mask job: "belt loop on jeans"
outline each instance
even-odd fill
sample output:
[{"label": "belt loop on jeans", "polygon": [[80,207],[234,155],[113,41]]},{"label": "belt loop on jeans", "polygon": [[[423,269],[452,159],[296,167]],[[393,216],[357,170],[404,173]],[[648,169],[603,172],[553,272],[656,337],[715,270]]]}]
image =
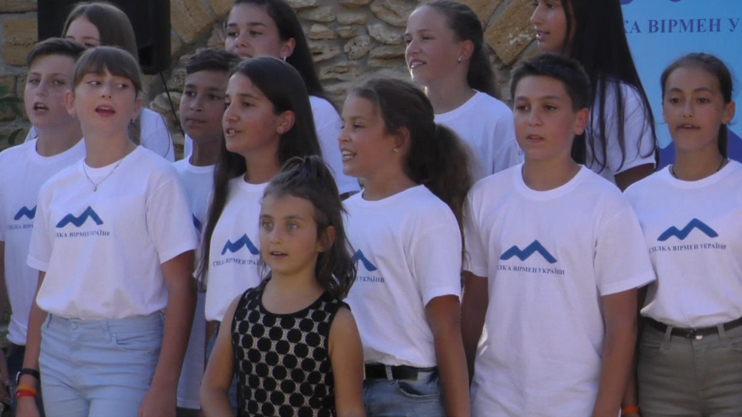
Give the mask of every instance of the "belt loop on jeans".
[{"label": "belt loop on jeans", "polygon": [[724,348],[729,348],[730,344],[729,340],[726,334],[726,330],[723,323],[722,324],[718,324],[717,327],[720,339]]},{"label": "belt loop on jeans", "polygon": [[392,381],[394,380],[393,376],[392,367],[389,365],[385,365],[385,370],[387,381]]},{"label": "belt loop on jeans", "polygon": [[661,345],[661,348],[667,350],[671,347],[670,346],[672,335],[673,326],[668,325],[665,331],[665,333],[663,341]]}]

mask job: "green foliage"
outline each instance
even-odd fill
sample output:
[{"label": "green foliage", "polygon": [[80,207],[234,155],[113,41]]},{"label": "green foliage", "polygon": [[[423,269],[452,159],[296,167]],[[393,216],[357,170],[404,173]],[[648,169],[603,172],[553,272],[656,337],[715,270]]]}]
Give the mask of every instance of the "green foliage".
[{"label": "green foliage", "polygon": [[[0,111],[6,111],[10,109],[16,117],[23,117],[23,101],[17,97],[9,97],[10,88],[7,86],[0,86]],[[0,142],[5,141],[10,145],[14,145],[19,136],[23,133],[23,129],[19,128],[14,130],[8,135],[0,134]]]}]

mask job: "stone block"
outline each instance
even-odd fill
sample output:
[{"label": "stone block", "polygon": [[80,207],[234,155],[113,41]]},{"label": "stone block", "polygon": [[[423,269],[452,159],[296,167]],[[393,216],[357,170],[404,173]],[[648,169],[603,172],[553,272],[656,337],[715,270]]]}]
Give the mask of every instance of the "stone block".
[{"label": "stone block", "polygon": [[342,25],[363,25],[367,23],[370,17],[370,14],[364,11],[345,11],[337,13],[337,22]]},{"label": "stone block", "polygon": [[209,30],[216,19],[210,9],[206,6],[202,0],[174,0],[170,2],[171,12],[171,26],[185,43],[192,43]]},{"label": "stone block", "polygon": [[399,58],[403,58],[405,55],[405,48],[403,45],[397,46],[387,45],[379,46],[371,50],[369,56],[370,59],[386,59],[384,60]]},{"label": "stone block", "polygon": [[514,0],[497,18],[493,24],[485,31],[485,40],[495,51],[498,57],[507,65],[512,64],[520,53],[535,39],[535,31],[529,21],[530,17],[533,12],[530,0]]},{"label": "stone block", "polygon": [[[163,92],[157,96],[155,98],[150,104],[150,109],[151,109],[161,114],[166,120],[173,119],[172,111],[169,100],[167,94]],[[172,99],[174,108],[177,110],[179,109],[180,102],[182,98],[182,93],[175,91],[171,91],[170,96]]]},{"label": "stone block", "polygon": [[350,81],[356,80],[360,74],[361,69],[359,63],[351,61],[349,62],[344,62],[328,65],[320,68],[319,79],[325,81],[329,80]]},{"label": "stone block", "polygon": [[375,0],[370,6],[370,10],[381,20],[393,26],[405,28],[409,14],[413,11],[417,4],[398,0]]},{"label": "stone block", "polygon": [[343,39],[348,39],[358,35],[358,27],[354,26],[340,26],[335,29],[335,32]]},{"label": "stone block", "polygon": [[368,57],[367,64],[369,68],[380,69],[393,69],[398,71],[402,71],[406,69],[406,65],[403,58],[388,59],[384,59],[374,58]]},{"label": "stone block", "polygon": [[225,18],[229,13],[234,2],[233,0],[207,0],[209,5],[215,14],[219,19]]},{"label": "stone block", "polygon": [[391,27],[385,23],[381,22],[376,22],[367,26],[369,35],[380,43],[391,45],[401,44],[403,41],[403,37],[404,31],[401,29]]},{"label": "stone block", "polygon": [[17,90],[16,85],[17,87],[17,78],[12,75],[0,75],[0,89],[8,88],[7,96],[16,96]]},{"label": "stone block", "polygon": [[335,12],[331,6],[324,6],[308,10],[300,11],[299,16],[304,19],[315,22],[326,23],[331,22],[335,20]]},{"label": "stone block", "polygon": [[37,23],[36,18],[20,17],[9,17],[4,20],[3,25],[3,30],[5,42],[3,49],[3,58],[6,64],[13,66],[25,66],[27,55],[36,43],[38,38],[37,33]]},{"label": "stone block", "polygon": [[171,41],[170,39],[171,47],[171,56],[177,56],[178,53],[183,45],[183,43],[173,29],[172,31],[171,29]]},{"label": "stone block", "polygon": [[502,4],[504,0],[458,0],[463,3],[469,5],[472,9],[478,16],[485,26],[486,26],[493,14],[496,9]]},{"label": "stone block", "polygon": [[309,40],[308,42],[310,50],[313,60],[315,63],[329,60],[339,55],[343,52],[342,48],[334,42],[330,41],[317,41]]},{"label": "stone block", "polygon": [[297,10],[306,8],[310,7],[314,7],[318,5],[318,0],[287,0],[288,4],[294,9]]},{"label": "stone block", "polygon": [[309,39],[320,40],[326,40],[337,39],[338,37],[337,33],[327,26],[322,24],[313,24],[310,29],[307,35]]},{"label": "stone block", "polygon": [[368,54],[371,49],[373,43],[371,37],[367,35],[363,35],[352,38],[344,45],[344,50],[350,60],[355,60],[360,58]]},{"label": "stone block", "polygon": [[180,67],[172,70],[170,78],[167,82],[167,86],[171,90],[183,91],[185,84],[187,75],[184,67]]},{"label": "stone block", "polygon": [[0,13],[17,13],[28,12],[37,10],[37,0],[2,0],[0,3]]},{"label": "stone block", "polygon": [[224,48],[226,37],[226,32],[224,27],[221,22],[217,22],[213,27],[211,35],[207,42],[207,46],[214,48]]},{"label": "stone block", "polygon": [[347,8],[361,8],[371,3],[372,0],[339,0],[339,4]]}]

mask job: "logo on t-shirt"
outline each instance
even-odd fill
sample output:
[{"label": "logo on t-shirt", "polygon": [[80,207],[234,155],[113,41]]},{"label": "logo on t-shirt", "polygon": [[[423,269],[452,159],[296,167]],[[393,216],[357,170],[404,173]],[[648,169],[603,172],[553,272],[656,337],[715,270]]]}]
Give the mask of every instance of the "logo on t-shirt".
[{"label": "logo on t-shirt", "polygon": [[202,227],[202,223],[199,220],[195,215],[192,215],[193,224],[196,229],[196,230],[200,232]]},{"label": "logo on t-shirt", "polygon": [[55,226],[58,228],[63,228],[71,223],[75,226],[79,228],[84,224],[91,218],[97,225],[101,225],[104,223],[97,214],[92,208],[93,207],[88,206],[86,210],[79,216],[75,217],[72,213],[67,215]]},{"label": "logo on t-shirt", "polygon": [[523,262],[535,253],[538,253],[547,261],[552,264],[558,261],[542,246],[537,239],[523,250],[519,249],[516,244],[502,254],[500,258],[502,260],[508,260],[515,256]]},{"label": "logo on t-shirt", "polygon": [[658,237],[658,241],[665,241],[674,236],[681,240],[685,240],[694,229],[697,229],[711,238],[715,238],[718,237],[718,233],[710,227],[698,219],[694,218],[681,230],[678,230],[674,225],[669,228]]},{"label": "logo on t-shirt", "polygon": [[16,221],[21,220],[21,218],[25,216],[26,217],[30,220],[33,220],[35,216],[36,212],[37,206],[35,206],[31,209],[30,209],[25,206],[24,205],[17,213],[14,217],[15,222]]},{"label": "logo on t-shirt", "polygon": [[355,262],[360,261],[365,271],[359,270],[357,276],[357,281],[362,282],[380,283],[384,283],[385,281],[383,276],[372,274],[378,270],[377,266],[367,259],[360,249],[352,256],[352,261]]},{"label": "logo on t-shirt", "polygon": [[359,261],[363,264],[364,268],[370,272],[376,271],[378,268],[366,258],[361,250],[359,250],[352,256],[352,261],[355,262]]},{"label": "logo on t-shirt", "polygon": [[233,243],[229,239],[225,244],[221,253],[222,256],[228,251],[232,253],[236,253],[244,247],[245,247],[254,255],[258,255],[259,251],[246,234],[244,234],[241,238]]}]

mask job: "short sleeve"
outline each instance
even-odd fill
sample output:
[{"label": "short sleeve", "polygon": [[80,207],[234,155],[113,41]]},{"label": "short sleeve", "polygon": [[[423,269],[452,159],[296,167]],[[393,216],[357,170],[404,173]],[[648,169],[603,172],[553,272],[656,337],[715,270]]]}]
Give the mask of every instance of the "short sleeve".
[{"label": "short sleeve", "polygon": [[32,230],[27,261],[27,265],[32,268],[41,271],[47,271],[52,253],[53,243],[51,239],[52,234],[49,229],[51,225],[49,217],[50,215],[51,193],[48,187],[44,186],[40,192],[34,222],[34,226]]},{"label": "short sleeve", "polygon": [[598,290],[601,296],[617,293],[641,287],[655,280],[655,276],[644,237],[638,220],[634,212],[627,202],[619,212],[599,226],[596,238],[596,246],[594,264]]},{"label": "short sleeve", "polygon": [[412,245],[410,265],[418,283],[424,305],[426,305],[434,298],[447,295],[455,295],[460,298],[461,294],[461,253],[462,247],[459,229],[454,220],[452,225],[443,224],[418,235]]},{"label": "short sleeve", "polygon": [[[635,167],[648,164],[655,165],[654,144],[650,123],[646,118],[644,105],[640,95],[634,88],[621,84],[621,89],[624,101],[624,117],[621,122],[624,127],[624,150],[625,154],[623,158],[618,137],[617,113],[614,108],[607,118],[606,129],[606,138],[608,145],[608,168],[615,175]],[[608,97],[613,100],[613,95]],[[613,103],[609,104],[613,109]]]},{"label": "short sleeve", "polygon": [[155,189],[151,192],[147,199],[147,225],[149,233],[159,257],[160,263],[164,263],[187,251],[196,249],[198,241],[184,188],[177,177],[177,173],[173,172],[171,177],[166,179]]},{"label": "short sleeve", "polygon": [[487,277],[489,273],[488,268],[487,248],[482,241],[482,237],[476,223],[477,220],[474,213],[474,205],[472,193],[470,192],[464,205],[464,212],[463,216],[465,247],[465,254],[463,264],[463,270],[470,272],[476,276]]},{"label": "short sleeve", "polygon": [[171,162],[175,162],[175,153],[170,133],[164,120],[160,114],[148,109],[143,109],[141,119],[141,144],[146,148],[165,158],[167,160]]}]

